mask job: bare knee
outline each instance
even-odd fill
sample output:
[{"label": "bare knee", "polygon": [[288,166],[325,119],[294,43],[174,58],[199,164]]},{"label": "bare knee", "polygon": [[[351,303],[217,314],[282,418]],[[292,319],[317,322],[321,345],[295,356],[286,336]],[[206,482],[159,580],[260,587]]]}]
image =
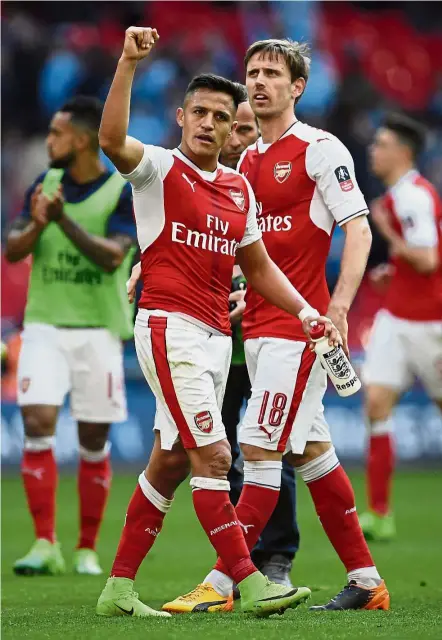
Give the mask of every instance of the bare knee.
[{"label": "bare knee", "polygon": [[227,475],[230,469],[232,461],[230,445],[227,440],[223,440],[197,449],[188,450],[189,457],[191,462],[192,474],[194,476],[224,480],[227,480]]},{"label": "bare knee", "polygon": [[242,443],[241,448],[244,460],[252,462],[253,461],[259,461],[276,460],[278,461],[282,459],[282,454],[277,451],[270,451],[253,445],[243,444]]},{"label": "bare knee", "polygon": [[145,472],[145,475],[150,484],[164,497],[170,499],[172,498],[176,489],[186,478],[189,474],[190,470],[190,463],[186,452],[180,445],[176,446],[170,451],[162,450],[157,438],[149,462]]},{"label": "bare knee", "polygon": [[386,420],[390,415],[392,410],[399,398],[398,392],[390,388],[373,385],[371,385],[366,388],[365,404],[367,417],[370,422],[381,420]]},{"label": "bare knee", "polygon": [[80,445],[89,451],[103,451],[107,441],[110,425],[106,424],[78,422],[78,433]]},{"label": "bare knee", "polygon": [[58,411],[57,407],[41,405],[27,406],[21,409],[24,427],[25,435],[30,438],[37,438],[51,436],[55,435],[55,430]]},{"label": "bare knee", "polygon": [[332,442],[315,442],[307,442],[304,450],[303,454],[295,454],[291,453],[286,456],[287,461],[295,467],[300,467],[314,460],[322,455],[328,451],[332,446]]}]

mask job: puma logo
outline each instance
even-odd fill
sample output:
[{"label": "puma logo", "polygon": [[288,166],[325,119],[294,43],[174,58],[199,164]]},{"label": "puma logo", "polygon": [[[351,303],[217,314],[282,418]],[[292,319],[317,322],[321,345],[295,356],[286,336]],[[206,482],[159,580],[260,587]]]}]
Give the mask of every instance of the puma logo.
[{"label": "puma logo", "polygon": [[262,425],[258,428],[261,430],[268,436],[269,440],[270,441],[271,441],[273,434],[276,431],[274,430],[270,432],[263,426]]},{"label": "puma logo", "polygon": [[43,479],[43,476],[45,469],[43,468],[32,469],[28,468],[23,468],[21,473],[26,474],[34,477],[39,481]]},{"label": "puma logo", "polygon": [[196,181],[191,181],[185,173],[182,173],[182,176],[190,186],[191,187],[193,192],[195,192],[195,188],[194,186],[196,183]]},{"label": "puma logo", "polygon": [[252,524],[246,525],[239,522],[239,524],[244,531],[245,535],[247,535],[250,528],[254,528],[254,525]]},{"label": "puma logo", "polygon": [[97,476],[93,478],[93,482],[102,486],[104,489],[108,489],[110,485],[110,483],[107,479]]}]

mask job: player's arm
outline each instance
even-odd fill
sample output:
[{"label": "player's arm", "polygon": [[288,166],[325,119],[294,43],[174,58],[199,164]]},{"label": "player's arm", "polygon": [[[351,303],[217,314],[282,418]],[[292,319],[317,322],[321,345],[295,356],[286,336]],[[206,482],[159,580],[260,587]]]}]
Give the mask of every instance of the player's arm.
[{"label": "player's arm", "polygon": [[63,207],[64,202],[61,187],[60,187],[51,199],[43,194],[39,197],[45,200],[47,209],[47,218],[57,223],[63,232],[79,250],[88,259],[106,272],[111,273],[115,271],[123,261],[134,241],[132,237],[124,232],[111,233],[108,237],[97,236],[86,231],[64,212]]},{"label": "player's arm", "polygon": [[269,256],[262,240],[257,241],[239,248],[237,252],[237,261],[248,283],[252,288],[270,303],[299,318],[303,323],[304,332],[308,335],[311,322],[315,320],[322,323],[326,326],[326,333],[331,344],[338,344],[340,340],[339,333],[329,319],[321,316],[308,303],[293,286],[288,279],[272,260]]},{"label": "player's arm", "polygon": [[[372,234],[366,216],[357,217],[342,225],[345,234],[345,238],[339,276],[332,295],[327,312],[337,325],[346,323],[346,317],[360,285],[365,271],[372,241]],[[348,352],[346,336],[346,331],[344,331],[345,336],[344,347]]]},{"label": "player's arm", "polygon": [[34,189],[34,185],[28,192],[25,199],[24,214],[15,220],[12,224],[7,235],[5,250],[5,258],[10,262],[16,262],[22,260],[32,253],[39,239],[42,232],[48,224],[48,220],[46,214],[46,209],[39,197],[42,187],[39,183]]},{"label": "player's arm", "polygon": [[306,153],[306,168],[309,175],[315,182],[324,203],[334,220],[344,231],[345,239],[339,277],[333,293],[327,313],[336,325],[342,336],[344,349],[348,354],[347,333],[348,335],[347,314],[354,299],[364,274],[372,242],[372,234],[366,217],[369,212],[364,197],[357,184],[352,157],[344,145],[337,139],[324,137],[309,146]]},{"label": "player's arm", "polygon": [[122,174],[130,174],[139,164],[143,157],[144,148],[141,142],[127,135],[129,121],[131,92],[135,72],[138,62],[148,56],[159,37],[156,29],[137,27],[131,27],[126,30],[123,51],[118,63],[112,84],[104,106],[99,134],[100,147]]},{"label": "player's arm", "polygon": [[402,228],[403,237],[397,233],[390,223],[387,213],[379,202],[375,202],[372,211],[374,221],[382,236],[386,239],[390,246],[390,252],[392,256],[396,256],[409,263],[418,273],[427,274],[434,272],[439,267],[439,257],[438,253],[436,221],[434,213],[434,203],[429,193],[418,187],[413,187],[395,200],[396,208]]}]

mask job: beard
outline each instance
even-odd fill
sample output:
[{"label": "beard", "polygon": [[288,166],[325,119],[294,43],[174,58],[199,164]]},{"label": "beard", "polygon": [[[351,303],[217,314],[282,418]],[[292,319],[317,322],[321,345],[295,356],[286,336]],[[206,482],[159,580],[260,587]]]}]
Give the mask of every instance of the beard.
[{"label": "beard", "polygon": [[70,152],[64,156],[57,158],[52,159],[49,164],[50,168],[59,169],[67,169],[74,162],[75,158],[75,152]]}]

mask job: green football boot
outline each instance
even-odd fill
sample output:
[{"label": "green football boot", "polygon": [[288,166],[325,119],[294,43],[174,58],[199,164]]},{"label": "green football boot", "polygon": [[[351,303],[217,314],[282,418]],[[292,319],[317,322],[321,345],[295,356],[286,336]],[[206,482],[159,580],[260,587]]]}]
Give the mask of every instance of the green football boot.
[{"label": "green football boot", "polygon": [[74,554],[73,565],[74,573],[85,575],[101,575],[103,571],[100,565],[98,555],[94,550],[86,548],[81,549],[77,549]]},{"label": "green football boot", "polygon": [[302,603],[307,601],[311,595],[311,591],[306,587],[290,588],[271,582],[259,572],[255,572],[242,581],[238,585],[241,596],[241,610],[245,613],[251,613],[259,617],[265,617],[276,613],[281,614],[288,608],[295,608]]},{"label": "green football boot", "polygon": [[36,540],[28,553],[23,557],[15,562],[13,566],[13,570],[15,574],[28,576],[35,575],[60,575],[65,573],[66,569],[65,562],[61,553],[60,545],[58,542],[52,543],[46,539],[40,539]]},{"label": "green football boot", "polygon": [[369,541],[380,541],[385,542],[393,540],[396,536],[396,529],[395,520],[393,514],[388,514],[384,516],[379,515],[369,510],[368,512],[362,513],[359,520],[364,536]]},{"label": "green football boot", "polygon": [[97,603],[96,610],[97,615],[110,617],[121,616],[148,617],[154,616],[159,617],[171,617],[171,614],[164,611],[158,611],[151,608],[146,605],[139,600],[138,595],[133,589],[133,581],[126,578],[117,577],[115,578],[109,578],[101,594]]}]

